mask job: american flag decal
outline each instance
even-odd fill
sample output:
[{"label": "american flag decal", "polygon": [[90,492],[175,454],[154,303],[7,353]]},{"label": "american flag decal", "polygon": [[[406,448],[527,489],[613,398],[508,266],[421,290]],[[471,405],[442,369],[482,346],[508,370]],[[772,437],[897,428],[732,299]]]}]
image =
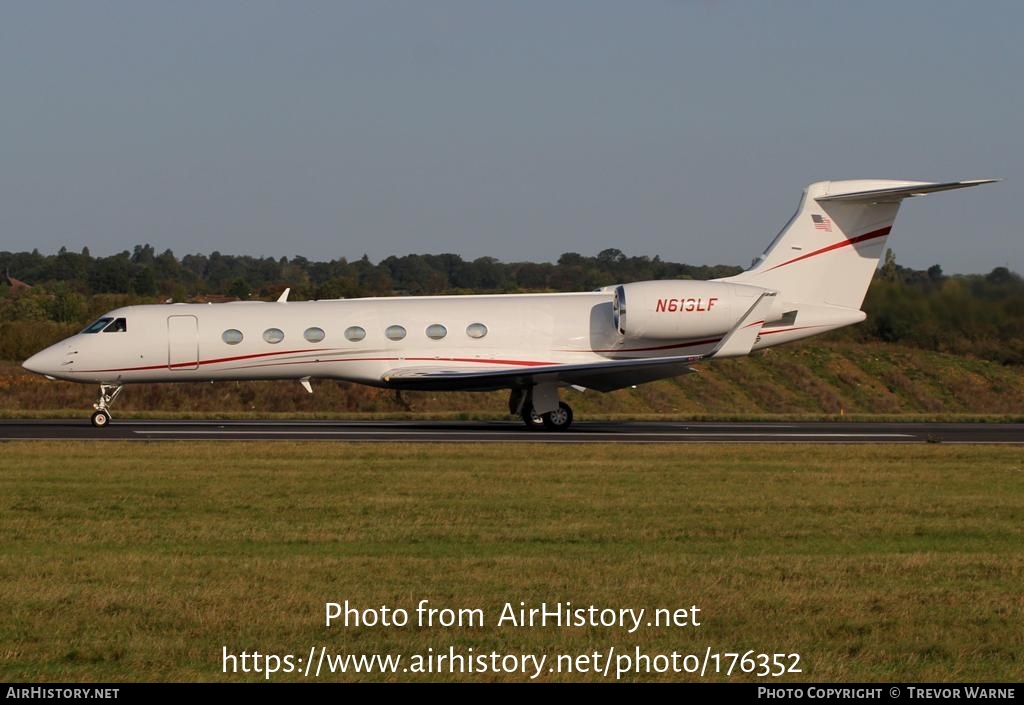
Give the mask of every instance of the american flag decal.
[{"label": "american flag decal", "polygon": [[832,223],[830,219],[821,215],[813,214],[811,216],[815,228],[822,231],[828,232],[832,232]]}]

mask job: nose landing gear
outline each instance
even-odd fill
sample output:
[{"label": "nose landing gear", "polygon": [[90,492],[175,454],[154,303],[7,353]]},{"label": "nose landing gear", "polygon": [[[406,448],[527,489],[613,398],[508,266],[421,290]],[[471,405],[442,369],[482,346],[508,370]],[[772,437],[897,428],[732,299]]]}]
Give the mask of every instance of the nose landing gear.
[{"label": "nose landing gear", "polygon": [[122,385],[111,385],[101,384],[99,400],[93,405],[95,410],[91,417],[91,422],[94,427],[101,428],[105,427],[110,423],[111,417],[108,408],[121,391]]}]

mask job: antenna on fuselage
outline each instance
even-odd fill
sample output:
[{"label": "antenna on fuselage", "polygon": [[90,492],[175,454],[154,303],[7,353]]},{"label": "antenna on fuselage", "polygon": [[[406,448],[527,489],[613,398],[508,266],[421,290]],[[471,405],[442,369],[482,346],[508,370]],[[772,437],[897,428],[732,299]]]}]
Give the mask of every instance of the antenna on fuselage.
[{"label": "antenna on fuselage", "polygon": [[277,300],[277,302],[287,302],[288,297],[290,292],[290,287],[284,290],[281,294]]}]

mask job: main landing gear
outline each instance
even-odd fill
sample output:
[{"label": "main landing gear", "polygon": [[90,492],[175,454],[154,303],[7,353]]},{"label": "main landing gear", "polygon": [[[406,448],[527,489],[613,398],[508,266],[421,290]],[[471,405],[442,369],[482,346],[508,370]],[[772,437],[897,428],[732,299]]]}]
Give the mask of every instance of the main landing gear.
[{"label": "main landing gear", "polygon": [[94,427],[101,428],[105,427],[110,423],[111,417],[108,408],[121,391],[122,385],[111,385],[101,384],[99,400],[93,405],[95,410],[91,417],[91,422]]},{"label": "main landing gear", "polygon": [[509,406],[511,413],[520,415],[527,429],[533,431],[545,430],[550,431],[565,431],[571,426],[573,419],[573,413],[571,408],[567,403],[558,401],[557,406],[549,411],[539,412],[535,409],[534,396],[531,390],[513,390],[510,397]]}]

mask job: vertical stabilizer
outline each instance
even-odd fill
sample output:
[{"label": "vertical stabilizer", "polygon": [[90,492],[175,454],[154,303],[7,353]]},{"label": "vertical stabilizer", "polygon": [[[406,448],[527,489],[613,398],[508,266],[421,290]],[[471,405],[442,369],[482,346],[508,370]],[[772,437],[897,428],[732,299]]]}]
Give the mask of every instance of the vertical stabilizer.
[{"label": "vertical stabilizer", "polygon": [[797,212],[750,269],[725,281],[752,285],[778,291],[782,300],[793,303],[823,304],[859,310],[882,254],[901,202],[908,197],[988,183],[994,180],[982,180],[941,183],[883,180],[817,181],[806,188]]}]

